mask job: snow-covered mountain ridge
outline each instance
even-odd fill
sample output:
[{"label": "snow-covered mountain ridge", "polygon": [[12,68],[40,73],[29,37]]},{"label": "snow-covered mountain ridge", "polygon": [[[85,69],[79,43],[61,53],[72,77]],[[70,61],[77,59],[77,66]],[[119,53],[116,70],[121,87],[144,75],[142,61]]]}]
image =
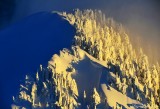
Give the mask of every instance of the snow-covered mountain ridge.
[{"label": "snow-covered mountain ridge", "polygon": [[[13,100],[12,101],[12,96],[17,94],[19,90],[19,85],[23,80],[26,74],[31,75],[35,73],[40,64],[45,65],[47,65],[53,54],[57,53],[65,47],[65,48],[69,48],[71,45],[73,38],[75,35],[75,29],[66,19],[65,21],[63,17],[56,13],[46,12],[41,12],[34,14],[23,19],[15,23],[0,31],[0,51],[1,49],[0,56],[0,75],[1,73],[0,80],[0,88],[1,86],[0,95],[0,109],[10,109],[11,104]],[[67,36],[67,40],[63,40],[61,39],[66,39]]]},{"label": "snow-covered mountain ridge", "polygon": [[76,28],[76,35],[74,38],[74,42],[72,47],[67,49],[62,50],[58,56],[56,53],[48,63],[48,67],[44,69],[41,65],[35,77],[26,76],[25,83],[21,86],[19,96],[14,96],[14,102],[12,106],[13,109],[25,108],[30,109],[30,108],[39,109],[49,108],[58,109],[75,109],[79,108],[84,109],[110,109],[108,108],[119,109],[132,108],[134,109],[141,108],[158,109],[159,103],[159,97],[160,93],[159,84],[159,76],[160,68],[158,64],[154,65],[150,65],[147,57],[140,48],[140,52],[136,52],[132,46],[129,40],[129,36],[125,32],[121,26],[117,24],[111,19],[106,19],[101,11],[97,11],[87,10],[83,11],[76,10],[74,14],[60,13],[63,16]]}]

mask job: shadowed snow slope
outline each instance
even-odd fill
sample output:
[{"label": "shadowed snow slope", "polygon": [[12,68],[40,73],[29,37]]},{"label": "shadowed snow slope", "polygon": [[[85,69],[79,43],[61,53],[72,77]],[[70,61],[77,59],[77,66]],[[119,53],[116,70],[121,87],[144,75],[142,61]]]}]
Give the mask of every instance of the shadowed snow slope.
[{"label": "shadowed snow slope", "polygon": [[[132,108],[130,107],[128,106],[129,104],[133,106],[136,105],[142,105],[139,101],[132,99],[126,95],[121,93],[111,86],[109,82],[110,80],[108,79],[114,78],[115,80],[115,75],[112,71],[112,69],[109,69],[105,63],[104,61],[100,61],[96,59],[90,55],[88,53],[77,47],[75,47],[75,56],[71,54],[66,52],[67,51],[60,52],[60,56],[56,55],[56,54],[53,56],[51,61],[49,61],[49,66],[53,66],[56,65],[53,70],[59,73],[62,72],[66,72],[69,66],[70,67],[74,69],[74,70],[71,71],[72,77],[76,82],[78,87],[79,97],[80,100],[83,99],[84,90],[86,92],[87,98],[86,98],[89,103],[91,98],[93,88],[99,89],[97,90],[103,95],[102,98],[107,100],[106,104],[107,103],[110,107],[116,107],[117,104],[125,108]],[[133,107],[133,109],[135,109],[135,107]]]},{"label": "shadowed snow slope", "polygon": [[72,78],[75,79],[77,84],[80,97],[81,98],[83,97],[83,93],[85,90],[87,94],[91,95],[91,91],[94,87],[98,88],[99,84],[99,80],[101,75],[102,69],[103,66],[97,62],[99,61],[97,60],[81,49],[77,47],[77,49],[75,46],[76,50],[76,56],[75,56],[71,54],[66,52],[67,51],[63,52],[61,51],[59,56],[55,54],[49,62],[49,66],[52,65],[52,66],[56,65],[56,69],[54,70],[59,73],[68,71],[69,66],[70,67],[74,69],[71,74],[72,74]]},{"label": "shadowed snow slope", "polygon": [[[111,86],[110,86],[108,82],[109,82],[107,78],[114,78],[114,74],[104,63],[104,61],[100,61],[96,59],[84,51],[80,49],[78,51],[79,54],[83,54],[84,53],[83,59],[78,62],[78,64],[73,64],[73,68],[75,68],[77,73],[76,74],[76,75],[72,77],[75,79],[77,83],[80,96],[80,98],[83,97],[83,91],[85,91],[89,98],[87,98],[89,101],[91,94],[92,96],[92,91],[94,87],[100,91],[103,91],[99,93],[103,93],[105,96],[102,97],[103,99],[106,98],[107,102],[110,107],[116,107],[116,104],[118,104],[125,108],[130,108],[132,107],[127,106],[130,104],[131,105],[142,105],[141,103],[136,100],[132,99],[126,95],[121,93]],[[135,107],[133,107],[133,109],[135,109]]]},{"label": "shadowed snow slope", "polygon": [[94,88],[98,89],[100,76],[101,76],[102,68],[102,66],[99,66],[99,64],[95,62],[95,61],[91,59],[86,55],[83,60],[81,60],[77,63],[79,64],[73,64],[73,66],[76,70],[76,75],[73,75],[73,77],[76,81],[78,86],[79,94],[79,96],[82,100],[83,96],[85,90],[87,95],[87,100],[90,100],[90,96],[92,96],[92,91]]},{"label": "shadowed snow slope", "polygon": [[59,50],[65,47],[68,48],[71,46],[71,42],[75,33],[75,29],[70,25],[68,21],[64,20],[61,16],[55,13],[43,12],[41,12],[28,17],[17,23],[4,30],[0,31],[0,76],[0,88],[1,86],[0,93],[0,108],[5,109],[11,108],[10,107],[10,106],[12,99],[12,95],[14,95],[19,91],[17,90],[19,87],[20,81],[26,74],[30,73],[29,75],[31,75],[31,71],[33,72],[37,69],[40,64],[45,65],[46,65],[48,61],[52,56],[53,54],[58,53]]},{"label": "shadowed snow slope", "polygon": [[129,105],[128,104],[134,105],[133,104],[139,105],[137,104],[142,105],[141,103],[136,100],[131,99],[131,98],[124,94],[123,94],[110,86],[107,80],[107,78],[114,78],[113,75],[114,75],[112,71],[111,73],[111,69],[108,68],[104,63],[104,61],[100,61],[96,59],[84,51],[82,50],[79,50],[80,55],[81,54],[84,52],[85,56],[86,57],[77,64],[78,65],[73,65],[73,66],[76,70],[77,71],[77,75],[74,77],[72,77],[76,80],[78,87],[79,85],[79,94],[82,94],[80,97],[84,95],[83,94],[84,89],[89,97],[90,97],[92,93],[93,88],[95,87],[100,90],[102,90],[102,92],[105,96],[104,98],[106,97],[107,102],[110,107],[116,107],[116,103],[120,105],[121,105],[126,108],[131,108],[127,106]]}]

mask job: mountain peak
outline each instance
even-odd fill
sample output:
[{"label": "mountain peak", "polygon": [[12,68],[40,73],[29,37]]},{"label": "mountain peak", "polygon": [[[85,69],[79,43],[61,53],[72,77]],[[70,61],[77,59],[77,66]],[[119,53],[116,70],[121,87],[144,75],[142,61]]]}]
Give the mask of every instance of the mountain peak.
[{"label": "mountain peak", "polygon": [[[101,11],[97,10],[94,11],[90,10],[83,10],[85,11],[76,10],[74,14],[69,14],[65,12],[60,14],[62,16],[67,20],[76,28],[76,31],[71,49],[67,48],[61,50],[59,55],[55,54],[48,63],[48,67],[41,70],[37,73],[38,77],[33,77],[33,81],[26,80],[26,82],[23,86],[20,91],[19,96],[15,97],[14,102],[13,108],[46,108],[75,109],[79,108],[86,109],[106,109],[110,108],[117,109],[124,109],[131,108],[135,109],[140,108],[153,108],[158,109],[159,104],[159,77],[160,69],[159,65],[151,65],[148,60],[147,56],[141,51],[140,53],[135,50],[130,41],[129,37],[125,31],[122,26],[117,23],[112,19],[107,19]],[[23,87],[27,87],[28,91],[27,89]]]}]

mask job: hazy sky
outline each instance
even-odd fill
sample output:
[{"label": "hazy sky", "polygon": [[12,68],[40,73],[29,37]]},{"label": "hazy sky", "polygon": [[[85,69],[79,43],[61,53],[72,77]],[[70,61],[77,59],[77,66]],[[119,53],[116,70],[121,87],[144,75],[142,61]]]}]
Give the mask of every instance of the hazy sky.
[{"label": "hazy sky", "polygon": [[[12,23],[17,21],[27,16],[37,12],[44,11],[53,11],[51,10],[58,11],[71,11],[76,8],[83,9],[99,9],[107,15],[107,17],[112,17],[117,21],[122,24],[129,30],[132,35],[132,39],[138,39],[138,38],[134,36],[140,36],[141,41],[137,41],[143,44],[140,46],[147,46],[146,50],[145,51],[150,55],[155,58],[155,57],[159,57],[159,53],[160,49],[159,45],[160,37],[160,30],[159,32],[160,26],[160,11],[159,13],[160,7],[160,0],[78,0],[28,0],[0,0],[0,4],[4,3],[3,4],[0,11],[1,15],[5,16],[8,20],[5,22],[11,21]],[[150,54],[148,53],[152,53],[155,55]],[[148,48],[152,48],[153,49],[148,49]],[[4,20],[0,20],[3,21],[4,23]],[[2,16],[1,19],[3,18]]]}]

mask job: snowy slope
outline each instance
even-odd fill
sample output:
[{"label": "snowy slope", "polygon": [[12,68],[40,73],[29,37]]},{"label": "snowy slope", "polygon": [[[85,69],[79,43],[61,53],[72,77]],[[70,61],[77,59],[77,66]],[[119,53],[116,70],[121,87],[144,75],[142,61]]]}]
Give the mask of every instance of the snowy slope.
[{"label": "snowy slope", "polygon": [[88,56],[92,57],[93,60],[93,57],[88,54],[84,51],[77,47],[73,47],[73,50],[75,54],[67,53],[66,51],[64,52],[60,52],[60,56],[54,55],[52,59],[49,62],[49,66],[56,65],[56,67],[55,72],[59,73],[64,72],[69,70],[66,69],[70,68],[75,70],[71,71],[72,77],[74,80],[75,78],[78,87],[79,97],[82,98],[83,96],[83,91],[86,91],[87,94],[91,95],[91,92],[90,92],[94,87],[98,88],[99,86],[99,81],[101,74],[102,66],[97,64],[94,64],[94,61],[91,61],[91,60]]},{"label": "snowy slope", "polygon": [[106,73],[102,71],[102,77],[101,82],[103,82],[111,86],[115,89],[121,93],[122,93],[133,99],[135,99],[144,104],[143,106],[139,106],[144,108],[145,104],[148,108],[153,108],[157,109],[159,106],[160,108],[159,99],[160,94],[159,89],[160,80],[159,82],[160,74],[160,68],[159,63],[154,64],[150,63],[148,57],[143,53],[143,49],[141,48],[140,47],[138,51],[130,41],[129,37],[122,25],[109,18],[106,19],[105,15],[100,11],[98,10],[93,11],[91,10],[83,10],[85,11],[76,10],[74,14],[70,14],[62,13],[62,15],[67,16],[66,19],[70,21],[76,28],[77,30],[75,38],[74,36],[75,41],[75,45],[78,46],[85,51],[97,59],[106,62],[108,71],[106,71],[110,73],[103,74]]},{"label": "snowy slope", "polygon": [[158,109],[159,103],[159,78],[160,68],[158,63],[155,65],[150,64],[147,56],[143,53],[142,49],[137,53],[130,42],[129,37],[121,25],[116,24],[112,19],[106,19],[102,12],[97,10],[94,11],[90,10],[81,11],[77,9],[74,14],[62,13],[58,13],[62,16],[67,20],[75,27],[76,31],[74,38],[73,43],[70,47],[61,49],[60,54],[54,53],[52,58],[48,62],[48,66],[44,66],[40,65],[40,67],[36,73],[32,76],[26,76],[24,83],[21,84],[19,93],[13,97],[13,101],[12,108],[15,109],[24,108],[31,109],[29,108],[37,109],[41,108],[54,109],[108,109],[127,109],[131,108],[134,109],[141,108]]},{"label": "snowy slope", "polygon": [[70,47],[73,38],[75,33],[75,31],[74,27],[70,25],[68,21],[65,20],[56,13],[45,12],[41,12],[28,17],[3,30],[1,31],[0,32],[0,70],[0,88],[1,86],[0,94],[0,108],[5,109],[9,109],[12,102],[12,96],[18,93],[19,84],[21,83],[22,78],[24,78],[26,74],[32,75],[36,71],[40,64],[45,65],[47,65],[48,60],[51,58],[54,53],[58,53],[61,48],[66,47]]},{"label": "snowy slope", "polygon": [[[117,104],[128,109],[129,108],[134,108],[132,109],[136,108],[136,105],[140,105],[143,106],[143,104],[142,104],[136,100],[130,98],[123,94],[119,92],[115,89],[109,86],[107,88],[106,84],[101,84],[101,87],[105,95],[107,100],[106,101],[110,107],[116,107],[117,105]],[[133,107],[130,107],[131,106]]]},{"label": "snowy slope", "polygon": [[[103,75],[102,74],[102,69],[106,68],[107,66],[104,65],[104,62],[99,61],[84,51],[78,47],[72,47],[72,51],[65,49],[61,51],[59,57],[57,54],[53,55],[52,59],[49,62],[49,66],[47,66],[53,70],[51,71],[53,71],[59,74],[66,75],[66,73],[70,74],[71,75],[70,80],[75,79],[76,83],[77,83],[78,89],[77,89],[73,91],[78,91],[78,99],[84,99],[84,94],[83,92],[85,91],[87,96],[86,101],[91,100],[90,98],[92,95],[92,90],[95,88],[99,90],[99,91],[102,90],[102,92],[98,92],[103,94],[106,95],[101,98],[103,99],[107,98],[107,102],[110,107],[116,107],[116,103],[126,108],[128,108],[128,106],[127,104],[133,105],[137,104],[141,104],[141,103],[128,97],[117,91],[113,88],[109,86],[108,87],[110,88],[107,88],[106,84],[102,83],[101,82],[101,76],[105,76]],[[19,107],[13,105],[13,109],[16,107],[18,108]],[[81,106],[83,106],[83,102],[82,101]],[[85,108],[83,107],[78,107],[81,108]],[[22,104],[18,104],[21,105],[22,107]],[[24,107],[26,106],[25,104]]]},{"label": "snowy slope", "polygon": [[[74,76],[76,77],[72,77],[76,80],[79,89],[77,90],[84,90],[86,91],[88,96],[91,96],[91,90],[93,90],[94,86],[97,89],[102,90],[105,95],[105,97],[109,106],[112,107],[116,107],[116,105],[117,103],[122,106],[126,108],[128,108],[130,107],[126,104],[129,104],[133,106],[137,104],[142,105],[141,103],[136,100],[134,100],[119,92],[118,91],[107,84],[107,80],[106,79],[106,84],[100,82],[103,81],[104,81],[102,76],[105,76],[102,73],[103,69],[108,67],[107,66],[106,64],[105,66],[103,61],[99,61],[84,51],[80,49],[78,50],[77,50],[79,54],[83,54],[85,56],[83,56],[84,58],[78,63],[77,67],[72,67],[76,69],[77,75]],[[83,62],[81,65],[81,61]],[[104,70],[108,70],[110,69],[106,69]],[[110,72],[105,72],[108,73]],[[110,74],[113,75],[115,74]],[[112,71],[111,73],[113,73]],[[110,76],[109,78],[111,78]],[[100,93],[102,93],[101,91]]]}]

